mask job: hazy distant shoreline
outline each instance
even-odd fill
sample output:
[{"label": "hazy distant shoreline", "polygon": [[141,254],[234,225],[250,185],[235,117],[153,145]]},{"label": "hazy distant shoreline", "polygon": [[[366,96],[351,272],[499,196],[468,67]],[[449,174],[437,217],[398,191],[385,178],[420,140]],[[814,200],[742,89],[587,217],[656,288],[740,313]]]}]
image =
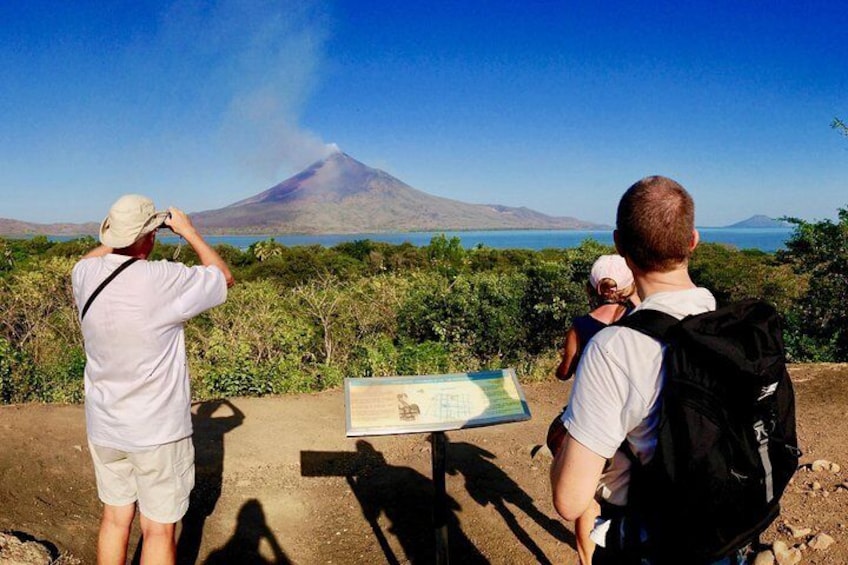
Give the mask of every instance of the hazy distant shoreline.
[{"label": "hazy distant shoreline", "polygon": [[[536,251],[548,248],[570,248],[578,246],[585,240],[591,239],[603,244],[613,245],[612,229],[604,230],[464,230],[413,232],[394,232],[327,234],[253,234],[207,235],[206,239],[213,245],[226,244],[244,250],[255,242],[273,238],[276,242],[288,246],[318,245],[329,247],[342,243],[367,239],[396,245],[407,243],[420,247],[428,245],[433,237],[443,234],[449,238],[458,237],[465,248],[472,248],[479,245],[499,249],[527,249]],[[722,228],[700,227],[701,241],[731,245],[741,249],[756,249],[766,252],[773,252],[783,248],[793,229],[789,228]],[[178,238],[160,231],[160,242],[173,244],[178,242]],[[83,236],[56,235],[47,237],[52,240],[65,241]],[[34,236],[18,236],[26,239]]]}]

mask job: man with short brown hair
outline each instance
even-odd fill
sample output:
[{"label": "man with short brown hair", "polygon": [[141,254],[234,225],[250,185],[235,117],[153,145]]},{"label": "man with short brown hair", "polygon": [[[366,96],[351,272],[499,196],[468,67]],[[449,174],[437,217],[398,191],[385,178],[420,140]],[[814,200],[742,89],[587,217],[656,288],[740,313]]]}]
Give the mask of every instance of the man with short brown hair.
[{"label": "man with short brown hair", "polygon": [[[86,350],[85,385],[86,426],[99,495],[104,507],[98,540],[97,560],[100,565],[125,563],[130,530],[138,505],[143,540],[141,563],[175,563],[175,525],[185,514],[194,481],[194,455],[190,406],[191,401],[183,329],[185,321],[224,302],[233,279],[225,262],[202,238],[182,210],[156,211],[150,198],[130,194],[116,200],[100,227],[101,245],[84,256],[73,268],[72,281],[75,301],[81,313],[81,326]],[[153,248],[157,230],[165,226],[184,238],[194,249],[202,265],[191,268],[176,262],[147,260]]]},{"label": "man with short brown hair", "polygon": [[[568,432],[550,470],[554,507],[565,519],[575,520],[596,498],[603,509],[591,536],[598,544],[592,563],[621,563],[621,556],[606,546],[608,519],[622,513],[627,501],[631,461],[621,449],[626,448],[645,465],[655,452],[658,417],[658,401],[663,379],[662,363],[664,347],[659,341],[631,328],[613,325],[600,331],[585,347],[577,370],[568,408],[561,419]],[[633,273],[641,303],[635,310],[648,309],[659,310],[679,319],[715,309],[715,300],[709,291],[693,284],[688,272],[688,261],[700,238],[694,224],[694,205],[691,197],[680,184],[666,177],[652,176],[638,181],[627,190],[620,200],[614,237],[617,250],[626,260]]]},{"label": "man with short brown hair", "polygon": [[622,196],[617,212],[616,225],[616,241],[621,251],[644,270],[659,271],[669,271],[688,260],[693,250],[694,214],[694,202],[686,190],[674,180],[659,176],[651,176],[638,181]]}]

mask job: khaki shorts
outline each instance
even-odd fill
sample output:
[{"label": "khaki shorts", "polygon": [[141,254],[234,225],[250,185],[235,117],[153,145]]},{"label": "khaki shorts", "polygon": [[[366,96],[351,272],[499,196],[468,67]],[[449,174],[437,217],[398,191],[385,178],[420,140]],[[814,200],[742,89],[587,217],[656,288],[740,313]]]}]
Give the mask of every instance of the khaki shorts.
[{"label": "khaki shorts", "polygon": [[116,449],[88,444],[94,465],[99,498],[105,504],[113,506],[124,506],[138,501],[139,510],[148,519],[164,524],[175,523],[183,517],[188,508],[190,492],[194,486],[195,473],[194,462],[194,449],[191,436],[169,443],[141,452],[126,452]]}]

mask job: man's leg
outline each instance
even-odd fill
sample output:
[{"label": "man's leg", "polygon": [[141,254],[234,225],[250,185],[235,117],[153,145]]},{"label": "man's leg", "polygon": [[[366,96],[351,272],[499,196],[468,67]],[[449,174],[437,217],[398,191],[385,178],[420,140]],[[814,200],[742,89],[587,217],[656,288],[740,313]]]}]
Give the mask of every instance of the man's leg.
[{"label": "man's leg", "polygon": [[142,546],[141,565],[167,565],[176,563],[176,550],[175,523],[165,524],[153,521],[140,513],[140,522],[143,540]]},{"label": "man's leg", "polygon": [[88,442],[94,468],[99,498],[104,505],[103,513],[98,538],[97,562],[101,565],[124,564],[126,559],[127,545],[132,524],[136,510],[136,489],[132,467],[125,452],[116,449],[98,446]]},{"label": "man's leg", "polygon": [[175,564],[176,560],[176,524],[185,514],[188,508],[190,494],[194,484],[194,450],[191,436],[159,446],[146,452],[132,454],[139,491],[139,506],[140,522],[143,539],[141,555],[141,565]]},{"label": "man's leg", "polygon": [[103,514],[98,538],[97,559],[98,565],[124,565],[126,561],[127,548],[130,531],[135,513],[135,503],[121,506],[104,505]]}]

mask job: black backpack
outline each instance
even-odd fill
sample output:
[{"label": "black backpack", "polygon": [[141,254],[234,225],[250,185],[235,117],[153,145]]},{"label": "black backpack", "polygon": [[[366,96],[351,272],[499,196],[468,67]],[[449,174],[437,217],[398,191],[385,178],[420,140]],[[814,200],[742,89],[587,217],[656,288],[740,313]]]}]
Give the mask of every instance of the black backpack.
[{"label": "black backpack", "polygon": [[780,318],[774,308],[762,301],[746,301],[680,320],[656,310],[640,310],[616,323],[640,331],[667,344],[664,360],[665,381],[662,389],[657,449],[653,458],[643,466],[633,457],[627,515],[642,526],[648,540],[641,539],[641,555],[650,555],[656,563],[706,563],[725,556],[757,538],[779,514],[779,499],[797,467],[800,454],[797,444],[794,393],[786,367]]}]

